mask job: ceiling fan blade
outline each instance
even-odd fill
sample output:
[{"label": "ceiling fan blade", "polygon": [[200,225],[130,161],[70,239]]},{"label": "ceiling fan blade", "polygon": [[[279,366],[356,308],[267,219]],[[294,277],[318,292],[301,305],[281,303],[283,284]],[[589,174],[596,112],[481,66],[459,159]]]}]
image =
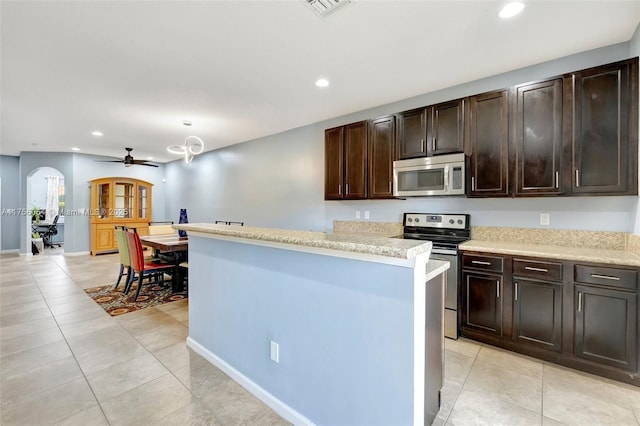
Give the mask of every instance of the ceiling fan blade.
[{"label": "ceiling fan blade", "polygon": [[94,160],[97,162],[110,162],[119,163],[123,163],[123,160]]},{"label": "ceiling fan blade", "polygon": [[158,167],[159,166],[148,162],[144,160],[133,160],[133,164],[136,165],[141,165],[154,167]]}]

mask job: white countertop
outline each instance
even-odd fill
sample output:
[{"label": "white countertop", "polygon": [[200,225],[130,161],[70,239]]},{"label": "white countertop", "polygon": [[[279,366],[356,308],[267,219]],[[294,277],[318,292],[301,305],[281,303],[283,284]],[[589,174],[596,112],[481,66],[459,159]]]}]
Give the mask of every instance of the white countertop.
[{"label": "white countertop", "polygon": [[374,234],[330,233],[254,227],[227,225],[222,225],[207,223],[190,223],[186,224],[173,225],[174,228],[196,233],[202,236],[240,238],[246,240],[262,241],[346,252],[408,260],[414,260],[418,255],[431,252],[431,242],[427,241],[410,240],[390,238]]}]

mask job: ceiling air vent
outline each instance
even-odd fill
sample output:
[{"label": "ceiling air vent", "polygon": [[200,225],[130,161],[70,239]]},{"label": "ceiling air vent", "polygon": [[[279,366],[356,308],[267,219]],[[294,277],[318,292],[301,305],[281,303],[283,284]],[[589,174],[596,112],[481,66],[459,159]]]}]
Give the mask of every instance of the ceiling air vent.
[{"label": "ceiling air vent", "polygon": [[350,3],[350,0],[305,0],[308,5],[320,16],[325,16],[333,12],[338,9],[342,6],[346,4]]}]

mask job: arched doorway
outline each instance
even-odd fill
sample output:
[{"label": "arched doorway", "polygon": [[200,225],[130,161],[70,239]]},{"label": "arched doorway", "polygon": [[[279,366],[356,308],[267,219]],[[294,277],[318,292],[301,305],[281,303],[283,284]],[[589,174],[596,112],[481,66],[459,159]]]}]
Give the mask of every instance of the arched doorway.
[{"label": "arched doorway", "polygon": [[64,254],[64,223],[65,201],[65,188],[64,175],[57,169],[45,166],[34,169],[27,177],[26,189],[27,201],[27,218],[26,222],[27,246],[27,253],[38,254]]}]

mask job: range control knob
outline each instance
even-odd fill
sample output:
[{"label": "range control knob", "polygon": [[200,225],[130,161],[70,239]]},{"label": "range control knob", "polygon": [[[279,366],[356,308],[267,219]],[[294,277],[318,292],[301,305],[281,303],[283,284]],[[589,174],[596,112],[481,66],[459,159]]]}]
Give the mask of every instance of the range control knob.
[{"label": "range control knob", "polygon": [[461,225],[463,222],[460,218],[459,220],[458,218],[457,223]]},{"label": "range control knob", "polygon": [[454,224],[454,220],[452,219],[450,219],[449,222],[450,224]]},{"label": "range control knob", "polygon": [[410,216],[407,220],[408,222],[412,222],[413,220]]},{"label": "range control knob", "polygon": [[415,221],[417,223],[421,220],[418,218],[416,218]]}]

